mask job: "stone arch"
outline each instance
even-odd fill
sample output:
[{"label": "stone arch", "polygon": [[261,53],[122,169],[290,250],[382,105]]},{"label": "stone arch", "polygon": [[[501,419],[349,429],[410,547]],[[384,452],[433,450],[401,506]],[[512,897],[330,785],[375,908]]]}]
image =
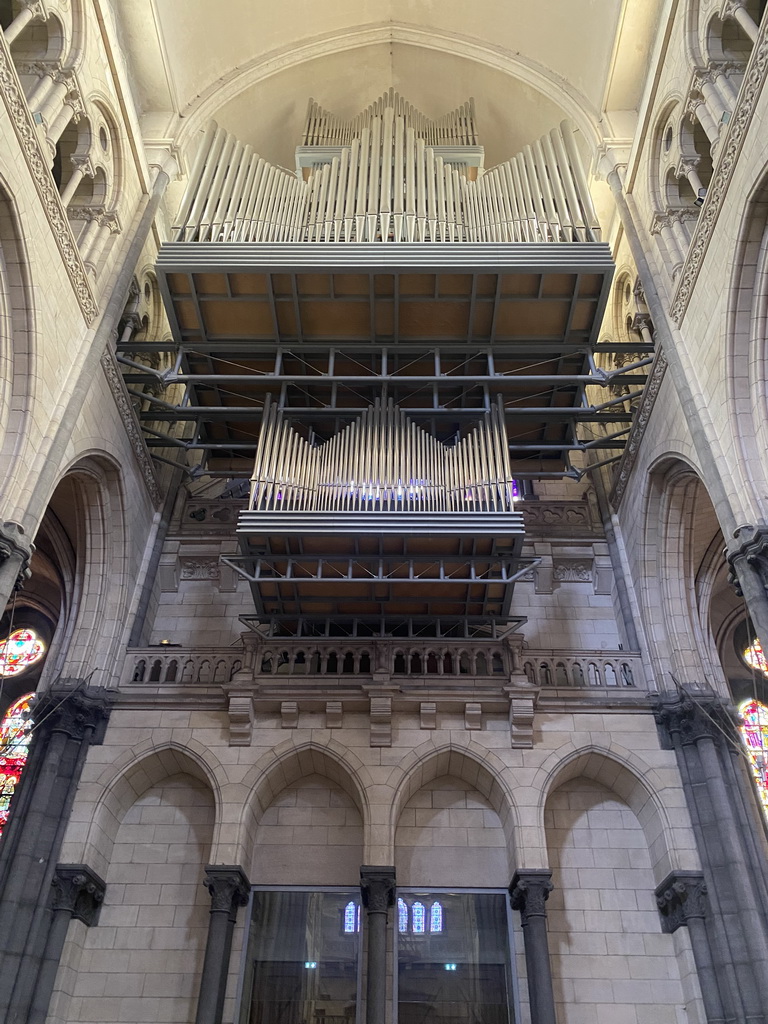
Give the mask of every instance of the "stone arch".
[{"label": "stone arch", "polygon": [[[663,934],[655,899],[655,887],[667,877],[670,868],[677,866],[670,852],[662,802],[647,781],[615,754],[584,750],[575,752],[552,772],[542,793],[544,831],[554,887],[548,902],[548,935],[558,1020],[571,1021],[572,988],[591,1019],[624,1019],[624,1003],[634,1016],[635,994],[627,992],[634,979],[642,975],[651,989],[644,1000],[652,1004],[653,1018],[663,1024],[675,1024],[678,1018],[677,1006],[686,1001],[681,978],[687,973],[677,962],[678,945],[672,935]],[[624,946],[619,933],[630,933],[635,943]],[[651,947],[657,955],[653,962],[646,957]]]},{"label": "stone arch", "polygon": [[28,82],[36,82],[37,78],[34,74],[25,71],[24,64],[40,61],[51,62],[63,62],[70,44],[71,36],[59,12],[50,12],[46,18],[36,18],[28,23],[11,44],[10,51],[14,62],[19,68],[25,93],[29,96]]},{"label": "stone arch", "polygon": [[[86,863],[102,876],[106,877],[117,831],[130,807],[145,793],[160,781],[178,775],[190,775],[205,786],[212,794],[217,824],[221,815],[221,786],[210,767],[197,752],[174,742],[137,754],[133,750],[128,753],[130,760],[116,772],[111,767],[109,779],[90,784],[99,791],[89,826],[82,844],[73,839],[72,830],[65,838],[62,854],[64,860]],[[89,786],[81,782],[85,799]]]},{"label": "stone arch", "polygon": [[369,787],[370,781],[362,763],[353,753],[334,741],[321,745],[311,741],[299,743],[288,740],[260,759],[248,773],[238,789],[242,802],[234,801],[231,808],[238,813],[237,828],[238,832],[237,853],[244,865],[250,862],[249,851],[255,847],[256,831],[265,811],[284,790],[308,776],[322,776],[340,788],[350,799],[360,815],[363,829],[363,846],[367,848],[370,825]]},{"label": "stone arch", "polygon": [[426,785],[443,776],[453,776],[467,783],[483,795],[498,816],[507,842],[507,853],[511,876],[518,850],[517,833],[519,821],[515,800],[506,779],[508,769],[498,757],[484,748],[453,743],[440,745],[430,742],[419,747],[391,773],[390,782],[393,792],[389,818],[389,856],[393,856],[395,834],[401,814],[411,797]]},{"label": "stone arch", "polygon": [[[35,369],[34,296],[23,232],[17,210],[4,181],[0,176],[0,476],[7,481],[12,478],[15,462],[20,458],[29,430],[29,421],[35,402],[35,386],[37,379]],[[9,508],[5,514],[12,514]]]},{"label": "stone arch", "polygon": [[669,170],[673,169],[680,157],[680,145],[682,97],[677,94],[671,94],[660,105],[653,134],[648,169],[648,177],[649,187],[656,211],[661,213],[668,205],[665,191],[665,181]]},{"label": "stone arch", "polygon": [[699,571],[707,553],[721,529],[713,504],[698,472],[679,456],[665,456],[650,468],[645,498],[643,538],[644,559],[654,570],[646,572],[641,585],[641,597],[649,642],[658,679],[669,679],[669,672],[682,683],[723,682],[709,620],[709,595],[700,585]]},{"label": "stone arch", "polygon": [[764,175],[755,185],[745,205],[734,258],[726,323],[726,341],[723,373],[728,395],[727,404],[730,431],[739,456],[730,461],[737,476],[736,485],[745,492],[747,507],[756,503],[757,495],[764,494],[768,485],[764,456],[768,442],[768,388],[766,368],[768,357],[768,175]]},{"label": "stone arch", "polygon": [[124,487],[120,467],[104,453],[92,453],[81,457],[62,473],[49,500],[46,515],[55,515],[64,526],[74,550],[75,570],[72,593],[68,598],[69,614],[60,634],[57,646],[46,666],[43,682],[61,676],[65,678],[82,678],[97,669],[95,682],[111,679],[126,620],[126,605],[129,598],[123,583],[126,570],[127,548]]},{"label": "stone arch", "polygon": [[[658,769],[651,769],[628,750],[591,745],[574,749],[564,756],[553,755],[548,766],[541,766],[546,775],[540,789],[537,813],[544,834],[544,813],[549,796],[565,783],[581,777],[597,782],[623,800],[634,813],[643,829],[657,883],[661,882],[674,869],[698,869],[699,865],[690,840],[691,829],[682,791],[676,779],[676,767],[671,766],[670,783],[677,785],[678,795],[665,793],[662,800],[663,780]],[[673,828],[667,807],[675,807],[676,824]]]}]

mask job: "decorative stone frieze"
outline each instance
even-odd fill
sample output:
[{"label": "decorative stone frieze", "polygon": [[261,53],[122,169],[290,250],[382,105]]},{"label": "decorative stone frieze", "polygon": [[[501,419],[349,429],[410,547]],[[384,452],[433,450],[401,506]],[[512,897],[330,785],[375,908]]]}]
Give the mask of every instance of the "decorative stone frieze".
[{"label": "decorative stone frieze", "polygon": [[218,559],[214,558],[209,559],[197,558],[180,558],[180,580],[211,581],[219,579],[219,564]]},{"label": "decorative stone frieze", "polygon": [[751,123],[768,72],[768,25],[764,22],[748,64],[744,80],[740,90],[738,103],[729,120],[717,163],[698,222],[697,227],[670,310],[671,319],[678,325],[682,322],[686,311],[736,166],[748,128]]},{"label": "decorative stone frieze", "polygon": [[704,918],[707,912],[707,886],[701,873],[689,871],[674,871],[656,889],[656,901],[659,909],[663,930],[668,933],[672,933],[682,926],[687,925],[692,918]]},{"label": "decorative stone frieze", "polygon": [[0,91],[40,198],[86,323],[91,324],[97,315],[98,309],[64,209],[49,168],[49,154],[43,150],[38,133],[22,89],[5,40],[0,32]]},{"label": "decorative stone frieze", "polygon": [[588,583],[592,582],[592,560],[568,559],[555,561],[553,567],[553,579],[557,582],[581,582]]},{"label": "decorative stone frieze", "polygon": [[115,361],[111,348],[108,345],[101,357],[101,366],[114,399],[124,427],[153,504],[158,508],[161,498],[151,459],[142,435],[141,429],[131,402],[122,376]]}]

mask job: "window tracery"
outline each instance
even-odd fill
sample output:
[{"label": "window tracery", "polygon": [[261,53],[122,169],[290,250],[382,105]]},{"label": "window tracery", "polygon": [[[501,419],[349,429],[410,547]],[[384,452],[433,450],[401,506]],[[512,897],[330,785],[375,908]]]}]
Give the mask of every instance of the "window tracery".
[{"label": "window tracery", "polygon": [[0,834],[1,836],[8,819],[11,800],[27,760],[33,724],[31,716],[31,709],[35,694],[29,693],[16,700],[9,708],[0,724]]},{"label": "window tracery", "polygon": [[4,640],[0,644],[0,677],[18,675],[40,660],[45,653],[45,644],[35,631],[27,628],[21,628],[14,631]]},{"label": "window tracery", "polygon": [[750,764],[757,786],[760,799],[764,811],[768,816],[768,707],[756,700],[748,700],[739,705],[739,712],[743,721],[740,732],[746,748]]}]

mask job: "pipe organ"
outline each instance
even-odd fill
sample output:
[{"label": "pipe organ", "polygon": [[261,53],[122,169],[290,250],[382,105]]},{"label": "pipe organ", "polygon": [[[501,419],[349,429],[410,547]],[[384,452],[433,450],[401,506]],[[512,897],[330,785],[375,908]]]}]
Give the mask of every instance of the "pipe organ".
[{"label": "pipe organ", "polygon": [[311,101],[304,136],[305,177],[272,165],[213,122],[203,136],[175,229],[179,241],[260,242],[457,242],[582,242],[599,240],[599,228],[574,139],[574,128],[566,121],[526,147],[521,153],[487,172],[469,163],[477,150],[473,108],[471,102],[436,121],[428,120],[392,91],[351,122],[341,122]]},{"label": "pipe organ", "polygon": [[[568,452],[581,444],[576,429],[584,421],[617,424],[628,418],[624,405],[589,405],[587,388],[608,382],[591,373],[593,349],[613,270],[592,205],[571,124],[552,127],[508,161],[485,171],[472,101],[432,120],[391,90],[352,120],[342,120],[310,100],[293,171],[274,165],[215,123],[204,131],[175,224],[175,239],[161,247],[157,273],[174,335],[175,368],[161,382],[179,386],[177,403],[144,391],[149,448],[164,446],[163,422],[189,423],[167,441],[201,458],[200,469],[226,478],[251,477],[250,498],[237,523],[240,554],[228,560],[251,584],[258,628],[274,635],[374,635],[493,636],[521,621],[511,606],[515,580],[531,563],[521,558],[523,531],[515,480],[570,474]],[[125,357],[139,382],[151,371]]]}]

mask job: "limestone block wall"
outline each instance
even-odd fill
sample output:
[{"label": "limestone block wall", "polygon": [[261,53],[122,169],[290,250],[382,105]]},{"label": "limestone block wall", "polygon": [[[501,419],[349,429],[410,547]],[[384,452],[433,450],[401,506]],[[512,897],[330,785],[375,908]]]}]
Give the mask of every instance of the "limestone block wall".
[{"label": "limestone block wall", "polygon": [[[73,1024],[93,1019],[87,1003],[106,964],[115,975],[132,974],[133,995],[115,996],[105,1020],[137,1024],[152,1003],[158,958],[168,955],[173,984],[162,995],[161,1020],[188,1021],[207,893],[200,884],[204,863],[240,864],[254,884],[357,884],[360,863],[396,864],[401,885],[504,886],[518,867],[551,867],[555,873],[550,917],[557,989],[567,1021],[609,1019],[607,1007],[619,1005],[622,1021],[700,1021],[684,943],[662,934],[652,891],[672,868],[698,869],[698,861],[673,753],[660,750],[652,717],[641,709],[536,713],[532,749],[512,749],[504,715],[485,715],[482,729],[467,731],[462,715],[443,713],[439,732],[422,729],[417,714],[394,713],[392,747],[373,747],[367,715],[344,711],[343,728],[327,730],[324,714],[302,710],[295,727],[286,730],[279,715],[259,713],[250,746],[230,746],[227,714],[212,708],[162,709],[116,709],[103,746],[91,748],[61,856],[64,862],[87,862],[108,881],[103,920],[84,937],[72,926],[52,1019]],[[237,933],[224,1020],[233,1020],[241,932]],[[173,949],[190,948],[185,970],[176,970]],[[78,966],[72,950],[84,946]]]}]

